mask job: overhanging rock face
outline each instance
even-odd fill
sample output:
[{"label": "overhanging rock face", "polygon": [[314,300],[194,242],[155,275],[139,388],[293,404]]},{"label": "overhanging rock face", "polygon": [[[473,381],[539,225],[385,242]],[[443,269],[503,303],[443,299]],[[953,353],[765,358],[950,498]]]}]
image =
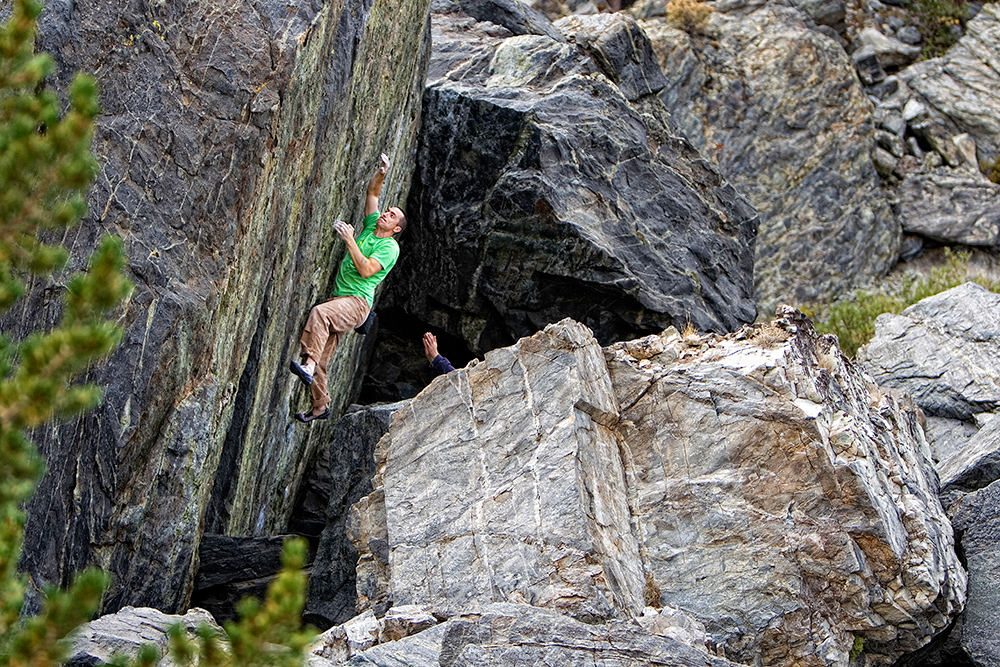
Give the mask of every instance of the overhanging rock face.
[{"label": "overhanging rock face", "polygon": [[943,630],[965,602],[966,575],[954,551],[952,529],[936,496],[936,480],[913,406],[881,391],[840,353],[831,337],[818,337],[802,315],[790,309],[771,325],[749,327],[727,337],[682,335],[672,331],[601,349],[585,327],[568,319],[468,367],[439,377],[401,413],[379,445],[373,494],[353,507],[349,530],[359,552],[358,583],[361,607],[417,603],[452,614],[491,602],[514,601],[556,609],[587,620],[634,616],[643,604],[676,606],[704,622],[715,650],[738,663],[778,665],[845,665],[858,637],[871,664],[889,664]]},{"label": "overhanging rock face", "polygon": [[[93,564],[113,573],[105,610],[132,603],[174,612],[187,607],[199,537],[208,523],[210,532],[239,535],[279,533],[287,523],[301,470],[329,427],[294,428],[290,415],[308,400],[287,367],[310,305],[328,295],[342,246],[331,225],[337,217],[359,222],[367,183],[383,150],[395,158],[383,195],[390,204],[406,197],[427,51],[428,0],[349,0],[342,2],[265,0],[219,1],[54,0],[43,13],[38,48],[52,53],[59,64],[53,85],[61,88],[74,70],[96,73],[101,93],[94,148],[101,169],[89,197],[90,215],[64,239],[79,266],[102,234],[112,230],[123,237],[136,290],[118,317],[126,332],[121,347],[87,378],[106,388],[104,405],[84,417],[35,435],[49,468],[29,506],[22,566],[31,579],[34,602],[45,584],[66,585],[74,572]],[[60,285],[36,284],[6,331],[17,337],[57,318]],[[331,369],[335,412],[348,402],[360,344],[349,335]]]}]

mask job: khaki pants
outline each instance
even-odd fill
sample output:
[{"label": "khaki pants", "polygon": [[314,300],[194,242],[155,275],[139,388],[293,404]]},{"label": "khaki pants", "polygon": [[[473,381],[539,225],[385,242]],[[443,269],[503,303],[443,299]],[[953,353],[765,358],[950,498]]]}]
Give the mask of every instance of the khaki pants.
[{"label": "khaki pants", "polygon": [[343,334],[361,325],[369,315],[370,307],[365,299],[354,296],[345,296],[335,298],[312,308],[300,340],[303,353],[311,357],[316,363],[316,369],[313,375],[313,382],[310,387],[313,411],[325,409],[331,401],[327,388],[327,366],[335,351]]}]

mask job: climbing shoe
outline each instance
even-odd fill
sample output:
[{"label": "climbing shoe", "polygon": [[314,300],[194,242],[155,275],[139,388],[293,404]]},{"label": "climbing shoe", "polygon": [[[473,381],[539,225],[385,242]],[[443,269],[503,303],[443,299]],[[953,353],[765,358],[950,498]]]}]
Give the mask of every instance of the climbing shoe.
[{"label": "climbing shoe", "polygon": [[313,380],[313,376],[307,370],[294,360],[290,362],[290,371],[297,376],[308,386],[312,384]]},{"label": "climbing shoe", "polygon": [[308,423],[315,420],[325,420],[329,418],[330,414],[328,406],[323,412],[315,416],[311,411],[307,412],[296,413],[294,417],[298,421],[304,423]]}]

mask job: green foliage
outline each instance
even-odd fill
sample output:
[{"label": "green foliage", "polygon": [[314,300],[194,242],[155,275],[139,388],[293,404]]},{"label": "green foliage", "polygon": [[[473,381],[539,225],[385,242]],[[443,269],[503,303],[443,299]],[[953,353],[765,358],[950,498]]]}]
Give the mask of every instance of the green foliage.
[{"label": "green foliage", "polygon": [[924,44],[921,54],[922,60],[942,56],[957,40],[953,31],[956,26],[961,26],[968,18],[968,11],[963,0],[914,0],[910,8],[915,12],[920,29],[924,39]]},{"label": "green foliage", "polygon": [[852,647],[849,654],[849,662],[852,663],[862,654],[864,648],[865,638],[860,636],[855,636]]},{"label": "green foliage", "polygon": [[821,333],[837,334],[842,351],[853,357],[859,348],[871,339],[875,334],[874,321],[882,313],[899,313],[909,306],[927,297],[949,289],[970,280],[996,292],[1000,292],[1000,283],[986,280],[980,277],[967,277],[970,252],[956,252],[946,249],[946,264],[933,269],[928,277],[906,274],[895,289],[881,290],[858,290],[830,305],[806,312],[813,317],[816,330]]},{"label": "green foliage", "polygon": [[[49,591],[40,615],[20,620],[25,580],[16,570],[23,538],[24,515],[19,506],[31,495],[44,466],[25,432],[50,420],[76,414],[95,405],[101,393],[94,386],[73,384],[93,361],[107,355],[120,339],[120,329],[104,320],[105,314],[119,304],[132,287],[122,274],[124,255],[121,240],[106,238],[90,259],[88,271],[72,277],[67,285],[64,314],[58,326],[47,332],[37,332],[18,342],[0,335],[0,667],[57,665],[63,658],[65,636],[97,610],[108,578],[96,569],[80,573],[68,591]],[[72,226],[86,210],[84,197],[97,167],[90,151],[94,118],[98,111],[96,85],[91,77],[77,76],[70,88],[68,110],[61,114],[59,97],[42,87],[43,79],[54,69],[50,56],[34,54],[36,20],[42,6],[33,0],[14,0],[9,21],[0,28],[0,314],[10,308],[24,292],[25,275],[47,276],[64,266],[69,255],[64,248],[39,241],[39,234]]]}]

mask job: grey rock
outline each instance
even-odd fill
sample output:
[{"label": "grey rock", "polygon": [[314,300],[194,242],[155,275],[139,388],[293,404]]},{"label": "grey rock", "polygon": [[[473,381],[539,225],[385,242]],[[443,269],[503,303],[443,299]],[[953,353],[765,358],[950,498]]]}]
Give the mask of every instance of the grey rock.
[{"label": "grey rock", "polygon": [[222,629],[208,612],[202,609],[192,609],[183,615],[167,615],[155,609],[126,607],[116,613],[103,616],[79,627],[72,635],[66,667],[90,667],[107,663],[115,656],[122,656],[134,659],[144,645],[152,645],[159,649],[162,657],[158,663],[159,667],[174,667],[174,662],[166,656],[169,643],[167,632],[171,626],[179,624],[184,627],[190,638],[194,638],[195,629],[203,625],[209,625],[221,633]]},{"label": "grey rock", "polygon": [[792,4],[800,11],[807,16],[818,25],[841,29],[845,28],[846,10],[846,3],[842,0],[793,0]]},{"label": "grey rock", "polygon": [[937,117],[948,126],[949,136],[967,131],[976,141],[983,159],[992,160],[1000,156],[1000,70],[996,63],[996,54],[1000,52],[1000,7],[990,2],[966,26],[966,35],[942,57],[918,63],[900,72],[900,76],[926,103]]},{"label": "grey rock", "polygon": [[900,247],[900,261],[904,262],[912,260],[920,256],[923,252],[924,244],[922,237],[915,235],[904,235],[902,243]]},{"label": "grey rock", "polygon": [[[712,39],[695,39],[657,19],[642,22],[669,82],[660,95],[683,134],[753,203],[761,217],[755,252],[755,280],[761,312],[769,313],[781,302],[803,303],[823,299],[882,276],[897,260],[900,234],[871,159],[874,143],[872,105],[858,82],[850,58],[839,45],[808,27],[796,9],[767,3],[746,11],[711,14],[708,24]],[[858,246],[871,250],[863,254],[847,250]]]},{"label": "grey rock", "polygon": [[559,41],[565,41],[564,37],[551,21],[540,12],[520,0],[454,0],[454,4],[463,12],[479,21],[488,21],[502,26],[508,30],[514,35],[543,35]]},{"label": "grey rock", "polygon": [[[937,481],[914,405],[879,389],[838,351],[833,337],[818,337],[801,313],[783,308],[782,319],[723,337],[666,332],[600,349],[584,327],[567,319],[513,346],[488,353],[484,361],[435,379],[396,419],[378,447],[374,492],[353,507],[348,531],[358,550],[359,605],[370,609],[381,600],[422,605],[448,618],[496,602],[526,602],[595,623],[638,616],[647,604],[680,609],[706,628],[709,649],[746,664],[845,665],[855,637],[863,637],[869,661],[885,664],[925,644],[949,625],[964,600],[965,574],[953,549],[953,532],[937,497]],[[698,635],[698,625],[680,622],[690,638]]]},{"label": "grey rock", "polygon": [[925,151],[921,147],[917,138],[913,136],[909,136],[906,141],[909,154],[914,156],[919,159],[923,159],[925,156]]},{"label": "grey rock", "polygon": [[[62,91],[74,70],[96,72],[102,97],[93,146],[101,168],[89,197],[89,215],[64,241],[75,250],[69,269],[80,268],[100,234],[115,229],[123,238],[136,291],[116,316],[125,329],[122,345],[87,377],[105,388],[102,407],[35,436],[49,468],[27,510],[22,568],[30,579],[29,610],[36,609],[45,585],[67,585],[73,573],[91,564],[114,575],[103,609],[142,604],[174,612],[185,608],[193,586],[195,556],[202,532],[257,535],[283,533],[292,510],[301,469],[329,433],[329,424],[293,429],[291,417],[308,398],[286,367],[310,306],[328,293],[343,245],[330,226],[335,218],[360,219],[366,184],[382,150],[395,158],[383,193],[387,201],[403,201],[408,186],[427,49],[428,0],[343,2],[264,0],[234,3],[221,0],[137,2],[122,0],[56,0],[42,13],[38,47],[53,54],[58,64],[51,85]],[[60,287],[36,281],[15,321],[0,326],[16,338],[58,316]],[[362,341],[348,334],[331,368],[334,413],[340,413],[356,393]]]},{"label": "grey rock", "polygon": [[882,107],[877,107],[874,114],[874,119],[878,127],[902,139],[905,134],[907,126],[906,122],[899,111],[893,109]]},{"label": "grey rock", "polygon": [[927,439],[932,451],[933,458],[937,464],[946,462],[961,453],[967,446],[970,439],[978,432],[979,428],[975,423],[940,417],[926,416],[924,428]]},{"label": "grey rock", "polygon": [[639,25],[623,16],[610,20],[605,16],[574,16],[559,20],[556,25],[569,38],[588,52],[601,69],[602,73],[615,83],[628,100],[635,102],[646,96],[658,93],[666,86],[667,81],[657,61],[651,44]]},{"label": "grey rock", "polygon": [[902,139],[899,135],[883,130],[878,130],[876,133],[876,141],[878,146],[888,151],[894,156],[901,159],[907,153],[905,145]]},{"label": "grey rock", "polygon": [[960,154],[952,139],[952,134],[943,122],[929,118],[912,121],[908,125],[912,132],[921,138],[937,152],[949,166],[956,167],[962,165],[965,158]]},{"label": "grey rock", "polygon": [[869,46],[857,49],[852,55],[852,61],[862,82],[867,86],[872,86],[885,80],[887,75],[882,65],[874,48]]},{"label": "grey rock", "polygon": [[994,416],[969,439],[964,447],[952,457],[942,462],[938,467],[942,486],[941,493],[946,494],[953,490],[972,491],[985,487],[1000,479],[1000,416]]},{"label": "grey rock", "polygon": [[868,90],[869,94],[879,100],[882,100],[892,95],[898,90],[899,84],[898,79],[894,76],[888,76],[885,80],[878,84],[870,87]]},{"label": "grey rock", "polygon": [[654,94],[632,102],[628,97],[642,94],[650,68],[648,43],[625,14],[566,19],[576,44],[565,44],[542,36],[492,37],[450,15],[435,15],[435,49],[424,99],[421,147],[409,207],[416,220],[387,294],[388,304],[457,337],[477,356],[568,315],[583,319],[603,341],[612,341],[690,321],[705,329],[730,330],[755,317],[752,280],[753,242],[757,218],[750,204],[669,127],[668,114]]},{"label": "grey rock", "polygon": [[[358,567],[359,610],[386,598],[398,605],[418,604],[453,614],[478,604],[519,600],[589,620],[638,615],[643,608],[644,579],[637,540],[631,531],[624,470],[612,429],[618,410],[600,346],[586,327],[566,319],[511,347],[488,352],[484,361],[436,378],[404,411],[398,413],[388,434],[379,441],[373,494],[353,507],[348,532],[360,555]],[[389,541],[383,555],[371,544],[384,539]]]},{"label": "grey rock", "polygon": [[896,31],[896,38],[905,43],[911,45],[919,45],[922,41],[922,37],[918,29],[913,26],[903,26]]},{"label": "grey rock", "polygon": [[664,335],[609,347],[609,369],[622,412],[622,439],[628,446],[644,549],[661,603],[677,605],[704,623],[712,641],[725,647],[727,657],[748,664],[845,664],[854,637],[863,637],[868,662],[887,665],[944,630],[961,607],[966,578],[953,549],[953,532],[937,498],[937,481],[913,404],[882,392],[839,352],[832,337],[817,337],[802,314],[785,308],[776,322],[721,339]]},{"label": "grey rock", "polygon": [[378,441],[388,430],[394,414],[407,406],[407,402],[354,408],[337,422],[328,446],[322,448],[306,483],[300,517],[313,517],[300,524],[303,529],[322,524],[316,555],[309,577],[309,590],[303,616],[306,621],[321,629],[345,622],[355,615],[356,586],[355,579],[357,553],[346,536],[345,525],[349,507],[372,491],[371,480],[375,468],[374,453]]},{"label": "grey rock", "polygon": [[920,48],[883,34],[875,28],[865,28],[858,33],[856,38],[857,48],[866,48],[874,51],[882,67],[888,69],[898,69],[914,62],[920,56]]},{"label": "grey rock", "polygon": [[873,150],[872,161],[880,176],[884,178],[888,178],[896,171],[898,160],[893,154],[877,145]]},{"label": "grey rock", "polygon": [[941,167],[933,171],[913,174],[906,177],[896,191],[899,202],[896,211],[904,231],[947,243],[992,247],[1000,245],[1000,186],[989,181],[976,170],[955,170]]},{"label": "grey rock", "polygon": [[585,665],[598,664],[604,667],[637,667],[641,665],[670,665],[676,667],[735,667],[734,663],[692,648],[672,638],[645,631],[637,624],[626,621],[586,624],[552,611],[521,604],[491,604],[474,613],[463,614],[416,635],[394,642],[378,645],[360,654],[345,664],[351,666],[397,667],[402,664],[417,667],[499,667],[513,665]]},{"label": "grey rock", "polygon": [[[281,556],[285,540],[290,536],[280,536],[256,538],[204,534],[199,544],[197,573],[193,588],[191,605],[205,609],[219,622],[237,619],[236,607],[241,600],[247,597],[263,598],[269,585],[281,569]],[[315,548],[310,548],[304,568],[308,571],[315,554]]]},{"label": "grey rock", "polygon": [[997,510],[1000,505],[1000,482],[995,482],[989,486],[964,497],[951,512],[952,520],[956,530],[960,532],[962,545],[969,571],[968,599],[962,621],[961,646],[977,667],[995,667],[1000,664],[1000,626],[996,612],[1000,603],[1000,516]]},{"label": "grey rock", "polygon": [[877,318],[875,337],[858,351],[857,358],[879,385],[905,391],[927,415],[971,422],[976,414],[1000,410],[1000,316],[1000,296],[972,283],[967,283],[921,301],[905,310],[900,315],[884,314]]}]

